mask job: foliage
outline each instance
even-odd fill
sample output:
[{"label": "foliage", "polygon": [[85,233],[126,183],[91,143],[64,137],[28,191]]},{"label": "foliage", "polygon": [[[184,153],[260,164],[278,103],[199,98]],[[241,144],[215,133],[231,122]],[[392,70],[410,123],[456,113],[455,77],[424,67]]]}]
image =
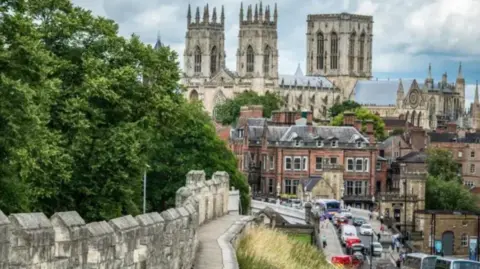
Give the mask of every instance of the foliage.
[{"label": "foliage", "polygon": [[142,198],[142,174],[150,163],[148,192],[150,210],[161,210],[170,205],[176,188],[184,184],[186,172],[192,169],[205,169],[208,174],[220,169],[231,173],[232,184],[242,191],[242,202],[247,204],[248,187],[236,167],[235,157],[216,136],[211,122],[196,104],[188,104],[177,90],[180,72],[176,54],[167,47],[156,50],[142,43],[136,35],[126,39],[118,35],[118,27],[113,21],[94,16],[88,11],[74,7],[69,0],[49,0],[27,1],[13,0],[0,3],[0,69],[0,96],[0,208],[6,213],[25,211],[42,211],[49,215],[56,211],[76,210],[88,221],[114,218],[126,214],[137,214],[141,212]]},{"label": "foliage", "polygon": [[299,242],[307,244],[311,244],[312,239],[310,234],[289,234],[289,238],[297,240]]},{"label": "foliage", "polygon": [[344,113],[346,111],[353,111],[359,108],[361,108],[361,105],[352,100],[347,100],[341,103],[337,103],[328,109],[328,113],[331,118],[333,118],[340,114]]},{"label": "foliage", "polygon": [[[356,119],[361,120],[362,122],[362,132],[366,131],[366,126],[365,122],[368,120],[373,120],[375,135],[375,137],[377,141],[381,141],[385,139],[385,125],[382,119],[377,115],[364,108],[358,108],[353,111],[355,113]],[[343,124],[344,118],[344,114],[342,113],[336,116],[332,119],[331,124],[334,126],[342,126]]]},{"label": "foliage", "polygon": [[428,150],[427,165],[428,176],[426,184],[426,191],[425,195],[426,199],[426,208],[430,210],[464,210],[478,212],[477,197],[468,190],[462,183],[462,179],[459,173],[459,166],[454,160],[451,152],[445,149],[437,148],[432,148]]},{"label": "foliage", "polygon": [[238,118],[240,114],[240,110],[242,106],[251,105],[263,105],[263,113],[264,117],[270,117],[272,112],[279,109],[283,101],[280,96],[275,93],[266,92],[265,95],[260,95],[253,91],[247,91],[237,95],[232,99],[228,99],[222,104],[216,106],[216,120],[221,123],[225,125],[234,124]]},{"label": "foliage", "polygon": [[397,128],[393,129],[389,135],[392,136],[402,135],[404,133],[404,129],[402,128]]},{"label": "foliage", "polygon": [[324,254],[312,245],[301,242],[294,238],[290,238],[287,234],[274,230],[263,227],[255,227],[246,232],[245,237],[241,239],[237,248],[237,257],[239,262],[240,268],[244,269],[249,268],[272,269],[277,268],[299,269],[314,268],[333,268],[326,260]]}]

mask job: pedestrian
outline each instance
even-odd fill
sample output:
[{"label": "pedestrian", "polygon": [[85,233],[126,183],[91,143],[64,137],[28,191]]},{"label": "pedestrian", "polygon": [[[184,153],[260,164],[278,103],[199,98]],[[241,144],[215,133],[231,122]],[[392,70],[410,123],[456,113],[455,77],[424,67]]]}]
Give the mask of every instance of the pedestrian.
[{"label": "pedestrian", "polygon": [[379,233],[377,233],[377,241],[380,242],[381,236],[381,234]]},{"label": "pedestrian", "polygon": [[385,231],[384,229],[384,225],[382,224],[381,224],[380,230],[383,235]]},{"label": "pedestrian", "polygon": [[399,240],[396,240],[395,245],[396,245],[396,249],[399,254],[400,251],[400,244]]},{"label": "pedestrian", "polygon": [[383,215],[380,215],[380,221],[383,226],[383,219],[384,221]]},{"label": "pedestrian", "polygon": [[397,268],[401,268],[401,262],[399,257],[396,261],[396,264]]},{"label": "pedestrian", "polygon": [[372,219],[372,213],[370,211],[369,216],[370,222]]}]

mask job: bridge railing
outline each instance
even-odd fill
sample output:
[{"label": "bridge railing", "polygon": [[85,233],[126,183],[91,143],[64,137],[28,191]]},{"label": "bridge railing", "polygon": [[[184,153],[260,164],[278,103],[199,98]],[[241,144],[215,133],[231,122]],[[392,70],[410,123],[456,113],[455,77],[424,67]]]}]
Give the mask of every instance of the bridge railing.
[{"label": "bridge railing", "polygon": [[251,200],[251,205],[252,209],[257,210],[261,210],[267,207],[269,207],[281,215],[296,219],[303,221],[305,221],[305,210],[304,208],[300,209],[298,209],[281,205],[264,202],[255,200]]}]

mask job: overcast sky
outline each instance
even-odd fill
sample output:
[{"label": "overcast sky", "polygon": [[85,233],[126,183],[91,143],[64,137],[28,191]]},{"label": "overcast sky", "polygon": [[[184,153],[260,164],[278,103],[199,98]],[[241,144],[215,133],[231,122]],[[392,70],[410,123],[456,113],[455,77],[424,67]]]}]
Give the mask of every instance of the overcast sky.
[{"label": "overcast sky", "polygon": [[[473,99],[475,81],[480,78],[480,0],[305,0],[278,0],[279,72],[283,74],[293,74],[299,63],[305,71],[305,43],[306,19],[308,14],[349,12],[374,16],[373,43],[373,77],[394,79],[403,78],[415,78],[424,80],[430,62],[436,82],[445,71],[449,74],[449,81],[453,82],[456,76],[459,62],[463,62],[463,73],[468,85],[466,92],[468,105]],[[163,42],[178,52],[181,66],[186,28],[186,15],[189,2],[194,10],[196,6],[201,6],[201,14],[207,1],[187,0],[168,1],[164,0],[71,0],[77,5],[92,10],[95,14],[114,19],[120,26],[120,34],[128,36],[132,33],[139,35],[144,42],[154,44],[159,31]],[[238,42],[238,24],[240,0],[209,0],[210,12],[215,5],[220,10],[221,4],[225,5],[226,25],[225,30],[227,61],[227,67],[235,71],[235,55]],[[263,1],[264,6],[270,4],[273,10],[274,1]],[[254,1],[243,1],[244,5],[259,3]]]}]

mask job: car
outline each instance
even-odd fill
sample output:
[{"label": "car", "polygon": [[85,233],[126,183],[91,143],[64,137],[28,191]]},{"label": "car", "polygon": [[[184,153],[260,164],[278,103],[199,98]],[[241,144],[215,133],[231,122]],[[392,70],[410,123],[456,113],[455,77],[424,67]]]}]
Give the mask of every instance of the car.
[{"label": "car", "polygon": [[354,226],[360,226],[366,223],[366,220],[365,219],[356,217],[357,218],[353,218],[352,222]]},{"label": "car", "polygon": [[383,248],[381,244],[378,242],[374,242],[372,243],[373,249],[373,256],[381,256],[383,252]]},{"label": "car", "polygon": [[347,211],[342,210],[341,215],[342,215],[348,219],[352,219],[353,217],[352,213]]},{"label": "car", "polygon": [[373,234],[373,230],[370,224],[366,223],[364,223],[364,224],[360,226],[360,234],[363,235],[371,235]]}]

